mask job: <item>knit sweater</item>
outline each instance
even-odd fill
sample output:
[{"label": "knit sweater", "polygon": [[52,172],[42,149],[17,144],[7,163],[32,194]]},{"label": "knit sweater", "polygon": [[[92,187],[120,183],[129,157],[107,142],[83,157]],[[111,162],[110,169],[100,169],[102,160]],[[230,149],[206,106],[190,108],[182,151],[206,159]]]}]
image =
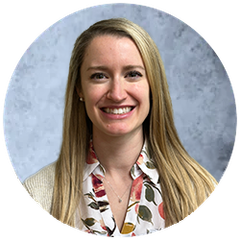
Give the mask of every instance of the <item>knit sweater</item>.
[{"label": "knit sweater", "polygon": [[50,213],[52,204],[53,193],[54,185],[55,172],[56,162],[54,162],[49,165],[43,168],[35,174],[26,179],[23,185],[34,200],[38,202],[42,207],[44,209]]}]

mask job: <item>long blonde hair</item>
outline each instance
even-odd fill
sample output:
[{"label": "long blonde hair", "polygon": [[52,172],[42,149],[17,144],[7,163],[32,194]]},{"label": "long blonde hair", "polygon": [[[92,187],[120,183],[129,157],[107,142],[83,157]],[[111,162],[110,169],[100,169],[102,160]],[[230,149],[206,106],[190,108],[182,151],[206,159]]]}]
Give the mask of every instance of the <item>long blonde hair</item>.
[{"label": "long blonde hair", "polygon": [[119,37],[127,37],[134,41],[138,48],[144,62],[151,92],[151,105],[149,114],[143,124],[143,128],[148,148],[149,154],[154,161],[160,177],[160,183],[163,199],[165,219],[165,226],[168,227],[182,220],[196,209],[211,193],[214,189],[214,185],[217,184],[216,180],[202,167],[192,158],[188,154],[181,143],[174,125],[172,106],[163,64],[157,47],[147,32],[137,25],[125,19],[111,19],[98,22],[93,25],[79,36],[75,43],[70,62],[68,80],[65,98],[65,104],[63,134],[62,144],[60,154],[56,166],[54,193],[51,214],[59,220],[71,226],[75,226],[75,216],[82,194],[82,182],[84,165],[87,157],[90,138],[92,133],[92,124],[86,113],[84,103],[79,101],[79,97],[76,90],[77,86],[81,91],[81,82],[80,69],[83,62],[86,49],[94,37],[102,35],[111,35]]}]

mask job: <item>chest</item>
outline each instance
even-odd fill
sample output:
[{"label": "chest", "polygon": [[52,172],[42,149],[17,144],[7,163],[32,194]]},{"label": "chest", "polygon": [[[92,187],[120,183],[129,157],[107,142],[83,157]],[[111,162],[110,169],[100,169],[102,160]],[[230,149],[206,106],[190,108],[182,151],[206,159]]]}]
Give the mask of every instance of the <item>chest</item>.
[{"label": "chest", "polygon": [[103,182],[104,187],[107,197],[111,211],[115,220],[117,226],[121,233],[121,231],[123,226],[127,211],[130,196],[132,184],[132,179],[130,178],[128,179],[123,179],[119,180],[117,184],[116,183],[112,184],[109,181],[105,180]]},{"label": "chest", "polygon": [[[84,198],[80,206],[81,217],[82,225],[81,229],[87,232],[108,236],[132,236],[146,234],[164,228],[165,223],[163,214],[161,214],[162,202],[160,187],[152,183],[148,178],[144,178],[144,174],[141,175],[134,179],[131,186],[128,189],[127,186],[122,186],[119,192],[119,188],[115,189],[105,182],[98,178],[100,176],[92,174],[83,185]],[[119,196],[122,201],[119,203]]]}]

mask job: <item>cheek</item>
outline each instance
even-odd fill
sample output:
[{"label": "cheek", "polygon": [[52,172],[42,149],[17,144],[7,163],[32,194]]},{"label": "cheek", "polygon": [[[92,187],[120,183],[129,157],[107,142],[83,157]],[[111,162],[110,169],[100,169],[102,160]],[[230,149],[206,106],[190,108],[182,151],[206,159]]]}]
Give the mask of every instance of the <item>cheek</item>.
[{"label": "cheek", "polygon": [[150,108],[150,92],[148,84],[146,87],[145,85],[145,89],[142,91],[141,95],[142,93],[142,105],[144,108],[144,109],[146,116],[149,114]]},{"label": "cheek", "polygon": [[94,108],[96,104],[96,100],[97,101],[94,97],[94,94],[92,98],[88,96],[89,97],[85,98],[85,105],[86,111],[89,117],[92,115],[93,115],[94,111]]},{"label": "cheek", "polygon": [[87,114],[90,119],[94,118],[94,117],[96,113],[96,109],[98,104],[101,99],[102,95],[101,89],[100,88],[90,87],[92,88],[88,88],[87,91],[84,91],[85,106]]},{"label": "cheek", "polygon": [[93,87],[89,86],[86,87],[86,85],[83,89],[83,93],[85,101],[86,107],[88,106],[89,107],[95,103],[96,103],[99,97],[99,91],[97,91],[97,89]]},{"label": "cheek", "polygon": [[149,107],[150,105],[150,93],[149,86],[148,84],[144,84],[140,86],[138,85],[137,84],[133,91],[135,95],[136,99],[138,99],[138,102],[145,105]]},{"label": "cheek", "polygon": [[92,123],[95,122],[96,116],[94,109],[94,105],[95,106],[93,101],[92,100],[94,99],[85,99],[85,107],[86,113],[88,117]]}]

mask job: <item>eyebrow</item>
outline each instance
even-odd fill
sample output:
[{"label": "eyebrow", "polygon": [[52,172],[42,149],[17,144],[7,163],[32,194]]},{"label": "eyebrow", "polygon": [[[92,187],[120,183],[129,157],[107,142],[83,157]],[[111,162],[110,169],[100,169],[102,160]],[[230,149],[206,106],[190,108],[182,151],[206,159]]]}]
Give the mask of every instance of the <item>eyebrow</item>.
[{"label": "eyebrow", "polygon": [[[126,65],[128,66],[124,66],[123,69],[123,70],[127,71],[128,70],[139,68],[145,71],[145,68],[143,66],[139,65]],[[102,70],[104,71],[110,69],[106,66],[92,66],[88,68],[87,71],[92,70]]]}]

